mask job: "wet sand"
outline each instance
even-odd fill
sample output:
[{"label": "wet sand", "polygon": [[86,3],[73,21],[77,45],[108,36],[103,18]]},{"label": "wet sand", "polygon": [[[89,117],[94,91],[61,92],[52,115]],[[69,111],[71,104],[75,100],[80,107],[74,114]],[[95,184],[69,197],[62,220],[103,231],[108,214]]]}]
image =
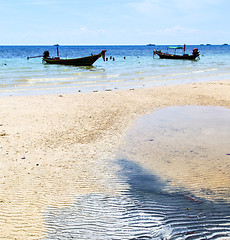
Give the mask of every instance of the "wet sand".
[{"label": "wet sand", "polygon": [[230,203],[230,192],[229,188],[230,184],[230,127],[229,123],[230,117],[230,112],[229,108],[208,106],[172,106],[157,110],[152,113],[138,118],[135,125],[125,137],[126,141],[119,149],[118,153],[119,159],[128,159],[137,163],[146,169],[150,170],[154,175],[159,176],[167,183],[165,187],[169,192],[187,192],[194,195],[196,199],[201,198],[213,202],[220,203],[224,201]]},{"label": "wet sand", "polygon": [[[0,151],[0,181],[1,185],[0,192],[0,239],[42,239],[45,235],[45,224],[42,212],[49,206],[62,208],[72,204],[74,196],[91,193],[120,193],[123,187],[116,183],[116,169],[107,170],[108,166],[105,162],[114,158],[118,146],[123,142],[123,138],[126,133],[133,125],[136,118],[146,113],[150,113],[159,108],[170,106],[198,105],[211,106],[222,106],[230,108],[230,81],[219,81],[217,82],[203,83],[131,90],[72,94],[36,96],[4,97],[0,98]],[[202,181],[202,187],[206,188],[206,181]]]}]

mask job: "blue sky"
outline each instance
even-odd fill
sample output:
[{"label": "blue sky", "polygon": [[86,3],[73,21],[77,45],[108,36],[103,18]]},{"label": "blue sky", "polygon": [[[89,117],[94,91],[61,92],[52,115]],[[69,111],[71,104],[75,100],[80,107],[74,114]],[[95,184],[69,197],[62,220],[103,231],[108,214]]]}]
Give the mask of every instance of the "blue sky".
[{"label": "blue sky", "polygon": [[0,45],[48,45],[56,43],[63,45],[124,45],[135,44],[139,45],[151,43],[160,44],[198,44],[205,43],[217,44],[230,43],[230,33],[229,20],[230,0],[6,0],[0,0],[0,19],[1,23],[0,28],[1,35],[0,40]]}]

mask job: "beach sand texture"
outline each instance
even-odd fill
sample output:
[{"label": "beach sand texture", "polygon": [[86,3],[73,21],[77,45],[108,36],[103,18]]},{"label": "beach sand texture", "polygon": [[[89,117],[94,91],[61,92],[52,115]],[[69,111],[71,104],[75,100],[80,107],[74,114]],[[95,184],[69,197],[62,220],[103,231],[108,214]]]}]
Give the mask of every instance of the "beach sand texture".
[{"label": "beach sand texture", "polygon": [[[156,109],[171,106],[198,105],[211,106],[221,106],[230,108],[230,81],[219,81],[217,82],[188,84],[188,85],[173,86],[117,91],[55,95],[6,97],[0,98],[0,186],[0,239],[42,239],[45,235],[45,225],[43,217],[43,213],[47,207],[66,207],[72,203],[74,196],[91,193],[117,193],[121,192],[123,187],[116,183],[116,169],[108,171],[104,162],[114,158],[116,150],[123,140],[124,135],[130,128],[138,116],[152,112]],[[202,181],[200,186],[206,188],[207,181]]]}]

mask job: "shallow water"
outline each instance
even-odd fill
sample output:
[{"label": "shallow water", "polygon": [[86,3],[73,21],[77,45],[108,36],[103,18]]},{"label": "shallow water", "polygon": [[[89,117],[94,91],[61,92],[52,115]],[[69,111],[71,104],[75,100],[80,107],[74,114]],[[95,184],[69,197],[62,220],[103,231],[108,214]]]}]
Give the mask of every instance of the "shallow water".
[{"label": "shallow water", "polygon": [[143,117],[138,120],[136,125],[127,136],[126,143],[122,150],[121,156],[139,162],[149,169],[169,182],[172,187],[180,189],[183,188],[188,189],[198,196],[206,198],[213,201],[220,201],[224,200],[230,202],[230,147],[230,126],[229,122],[230,116],[230,110],[220,107],[187,106],[185,107],[170,107],[158,110],[152,114]]},{"label": "shallow water", "polygon": [[[51,56],[56,56],[56,48],[53,46],[0,46],[0,65],[1,69],[0,76],[0,96],[17,95],[45,94],[60,93],[70,93],[99,91],[134,88],[162,86],[167,85],[208,81],[230,79],[230,46],[216,46],[187,46],[187,53],[191,53],[193,48],[198,47],[201,55],[200,60],[196,61],[164,60],[153,56],[153,47],[145,46],[59,46],[61,58],[72,58],[86,56],[92,54],[98,54],[103,49],[107,49],[106,56],[109,60],[104,62],[101,58],[91,67],[85,67],[63,66],[43,64],[41,58],[34,58],[27,61],[27,56],[34,56],[41,55],[45,50],[49,50]],[[167,51],[167,46],[154,46],[157,50]],[[114,57],[115,61],[109,58]]]},{"label": "shallow water", "polygon": [[[166,192],[154,186],[159,184],[153,175],[149,174],[139,166],[124,160],[121,163],[124,168],[121,172],[130,184],[130,188],[126,195],[116,195],[94,194],[78,197],[72,207],[60,209],[50,208],[46,210],[47,239],[147,239],[225,239],[230,239],[230,218],[229,220],[230,210],[229,205],[224,204],[220,205],[202,201],[196,202],[192,200],[184,193],[179,192],[174,194]],[[134,168],[130,173],[130,167]]]},{"label": "shallow water", "polygon": [[[123,185],[123,191],[112,194],[94,193],[76,197],[73,205],[60,209],[51,207],[47,209],[44,215],[46,221],[47,235],[46,239],[155,239],[159,240],[174,239],[230,239],[230,219],[229,162],[230,158],[229,147],[229,139],[230,129],[229,124],[230,110],[218,107],[171,107],[159,110],[138,119],[135,126],[127,135],[125,144],[119,149],[116,160],[104,164],[108,166],[108,172],[114,166],[118,167],[117,176],[113,179],[114,184]],[[210,181],[204,179],[217,173],[218,177]]]}]

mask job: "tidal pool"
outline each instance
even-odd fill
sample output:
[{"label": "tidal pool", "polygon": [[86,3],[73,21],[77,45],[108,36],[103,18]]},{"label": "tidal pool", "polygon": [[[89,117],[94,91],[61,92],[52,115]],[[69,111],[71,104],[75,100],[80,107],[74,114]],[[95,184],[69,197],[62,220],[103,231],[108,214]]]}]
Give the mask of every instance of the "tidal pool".
[{"label": "tidal pool", "polygon": [[132,160],[139,163],[143,166],[169,183],[172,191],[176,189],[182,189],[189,190],[198,197],[202,197],[214,201],[225,201],[230,202],[230,110],[222,107],[186,106],[177,106],[160,109],[151,114],[143,116],[136,121],[136,124],[127,135],[125,143],[121,148],[119,154],[120,158],[124,158]]},{"label": "tidal pool", "polygon": [[131,239],[177,240],[188,239],[200,240],[207,239],[230,239],[230,194],[229,190],[230,182],[230,128],[229,124],[230,110],[218,107],[209,107],[187,106],[185,107],[170,107],[158,110],[153,113],[137,119],[136,124],[126,136],[124,144],[119,148],[116,159],[104,163],[109,171],[116,169],[117,175],[113,178],[114,183],[123,186],[123,191],[115,193],[93,193],[76,197],[73,205],[60,209],[52,207],[48,208],[44,214],[47,230],[47,239],[91,239],[95,240],[104,239],[120,239],[124,240]]}]

